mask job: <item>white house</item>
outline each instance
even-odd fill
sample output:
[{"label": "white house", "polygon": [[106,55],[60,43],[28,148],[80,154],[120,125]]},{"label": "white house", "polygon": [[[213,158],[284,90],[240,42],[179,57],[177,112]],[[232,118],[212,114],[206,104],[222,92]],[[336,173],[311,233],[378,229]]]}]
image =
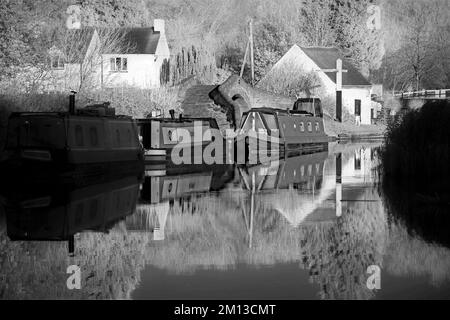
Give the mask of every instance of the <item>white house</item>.
[{"label": "white house", "polygon": [[51,70],[49,78],[53,81],[48,81],[48,88],[59,91],[78,90],[81,83],[88,81],[89,85],[98,88],[135,87],[145,89],[159,88],[161,84],[162,65],[170,60],[170,52],[166,36],[164,20],[156,19],[153,27],[139,28],[130,28],[110,29],[112,34],[126,45],[118,46],[106,45],[100,41],[99,30],[89,28],[71,31],[72,35],[67,38],[76,43],[66,48],[64,54],[57,48],[53,48],[51,55]]},{"label": "white house", "polygon": [[339,50],[335,48],[313,47],[301,47],[294,45],[273,67],[261,81],[265,81],[272,76],[284,69],[295,68],[301,70],[306,73],[315,72],[320,80],[320,90],[314,90],[314,94],[318,95],[322,99],[328,96],[335,97],[336,93],[336,72],[327,72],[321,71],[327,69],[336,69],[336,62],[338,58],[343,60],[342,68],[347,71],[342,74],[342,102],[343,106],[351,115],[360,116],[362,124],[371,124],[371,90],[372,86],[362,74],[347,60],[340,54]]}]

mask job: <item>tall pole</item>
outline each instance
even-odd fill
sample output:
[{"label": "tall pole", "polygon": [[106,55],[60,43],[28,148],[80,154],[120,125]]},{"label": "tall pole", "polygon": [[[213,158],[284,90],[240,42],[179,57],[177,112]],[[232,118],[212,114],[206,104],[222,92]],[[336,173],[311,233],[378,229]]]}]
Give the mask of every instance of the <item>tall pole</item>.
[{"label": "tall pole", "polygon": [[247,59],[249,48],[250,43],[248,41],[246,47],[246,48],[244,56],[244,59],[241,67],[240,76],[242,78],[244,71],[245,65],[247,61]]},{"label": "tall pole", "polygon": [[249,40],[250,44],[250,49],[251,67],[251,81],[252,87],[254,84],[255,75],[254,72],[254,50],[253,31],[253,21],[251,18],[249,24],[250,36]]},{"label": "tall pole", "polygon": [[336,212],[336,216],[339,217],[342,215],[342,153],[340,153],[336,155],[336,200],[335,204]]},{"label": "tall pole", "polygon": [[342,122],[342,74],[343,72],[347,72],[347,70],[342,69],[342,60],[337,58],[336,63],[336,68],[334,69],[322,69],[317,71],[328,72],[335,72],[336,74],[336,119],[340,122]]},{"label": "tall pole", "polygon": [[337,69],[336,78],[336,117],[339,122],[342,122],[342,61],[341,59],[337,59],[336,64],[336,71]]}]

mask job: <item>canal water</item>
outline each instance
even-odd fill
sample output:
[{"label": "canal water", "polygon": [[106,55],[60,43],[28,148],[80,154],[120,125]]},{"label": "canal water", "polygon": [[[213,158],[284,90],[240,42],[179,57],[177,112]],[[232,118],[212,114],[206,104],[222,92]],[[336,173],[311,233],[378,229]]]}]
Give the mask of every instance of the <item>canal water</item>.
[{"label": "canal water", "polygon": [[[379,143],[338,144],[332,143],[327,152],[293,156],[271,163],[248,167],[237,167],[232,165],[198,166],[147,165],[144,177],[132,176],[75,187],[56,186],[48,190],[23,191],[20,195],[4,190],[0,198],[0,299],[53,299],[57,298],[80,299],[381,299],[450,299],[450,248],[448,238],[448,208],[426,204],[408,206],[414,196],[382,187],[377,174]],[[72,273],[66,273],[70,265],[80,266],[80,289],[69,290]],[[410,218],[417,211],[420,216],[430,216],[430,220]],[[74,245],[73,254],[69,254],[70,244]]]}]

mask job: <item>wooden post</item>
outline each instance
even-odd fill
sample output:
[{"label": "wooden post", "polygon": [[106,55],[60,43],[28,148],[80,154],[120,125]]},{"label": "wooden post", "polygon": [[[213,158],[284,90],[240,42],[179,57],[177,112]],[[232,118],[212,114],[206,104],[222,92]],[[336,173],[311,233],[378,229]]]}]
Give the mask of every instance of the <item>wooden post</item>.
[{"label": "wooden post", "polygon": [[336,71],[337,69],[336,78],[336,117],[339,122],[342,122],[342,70],[342,61],[341,59],[337,59],[336,64]]},{"label": "wooden post", "polygon": [[70,235],[72,236],[69,236],[68,243],[68,247],[69,257],[74,257],[75,253],[75,242],[74,235]]},{"label": "wooden post", "polygon": [[254,70],[254,51],[253,32],[253,23],[252,18],[249,23],[250,35],[249,41],[250,43],[250,49],[251,67],[251,80],[252,78],[251,84],[253,87],[254,83],[254,77],[255,79]]},{"label": "wooden post", "polygon": [[336,69],[323,69],[320,71],[327,72],[335,72],[336,74],[336,119],[340,122],[342,122],[342,74],[343,72],[347,72],[347,70],[342,69],[342,60],[337,58],[336,63]]},{"label": "wooden post", "polygon": [[342,154],[340,153],[336,155],[336,200],[335,204],[336,208],[336,216],[339,217],[342,215]]},{"label": "wooden post", "polygon": [[253,236],[253,223],[254,217],[255,201],[256,185],[255,187],[256,181],[255,176],[255,172],[253,172],[252,175],[251,197],[250,218],[249,237],[249,248],[252,248]]},{"label": "wooden post", "polygon": [[249,47],[250,44],[248,40],[244,56],[244,58],[241,69],[240,73],[240,77],[242,78],[244,71],[245,66],[247,59]]}]

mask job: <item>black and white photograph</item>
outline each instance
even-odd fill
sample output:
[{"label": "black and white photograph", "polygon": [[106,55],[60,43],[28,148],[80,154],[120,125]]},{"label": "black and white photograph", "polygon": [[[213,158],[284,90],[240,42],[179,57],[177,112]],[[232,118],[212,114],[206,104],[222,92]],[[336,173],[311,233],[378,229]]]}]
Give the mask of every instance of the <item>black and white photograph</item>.
[{"label": "black and white photograph", "polygon": [[0,300],[144,300],[170,319],[251,319],[292,319],[287,310],[298,306],[301,300],[450,300],[450,1],[441,0],[0,0]]}]

